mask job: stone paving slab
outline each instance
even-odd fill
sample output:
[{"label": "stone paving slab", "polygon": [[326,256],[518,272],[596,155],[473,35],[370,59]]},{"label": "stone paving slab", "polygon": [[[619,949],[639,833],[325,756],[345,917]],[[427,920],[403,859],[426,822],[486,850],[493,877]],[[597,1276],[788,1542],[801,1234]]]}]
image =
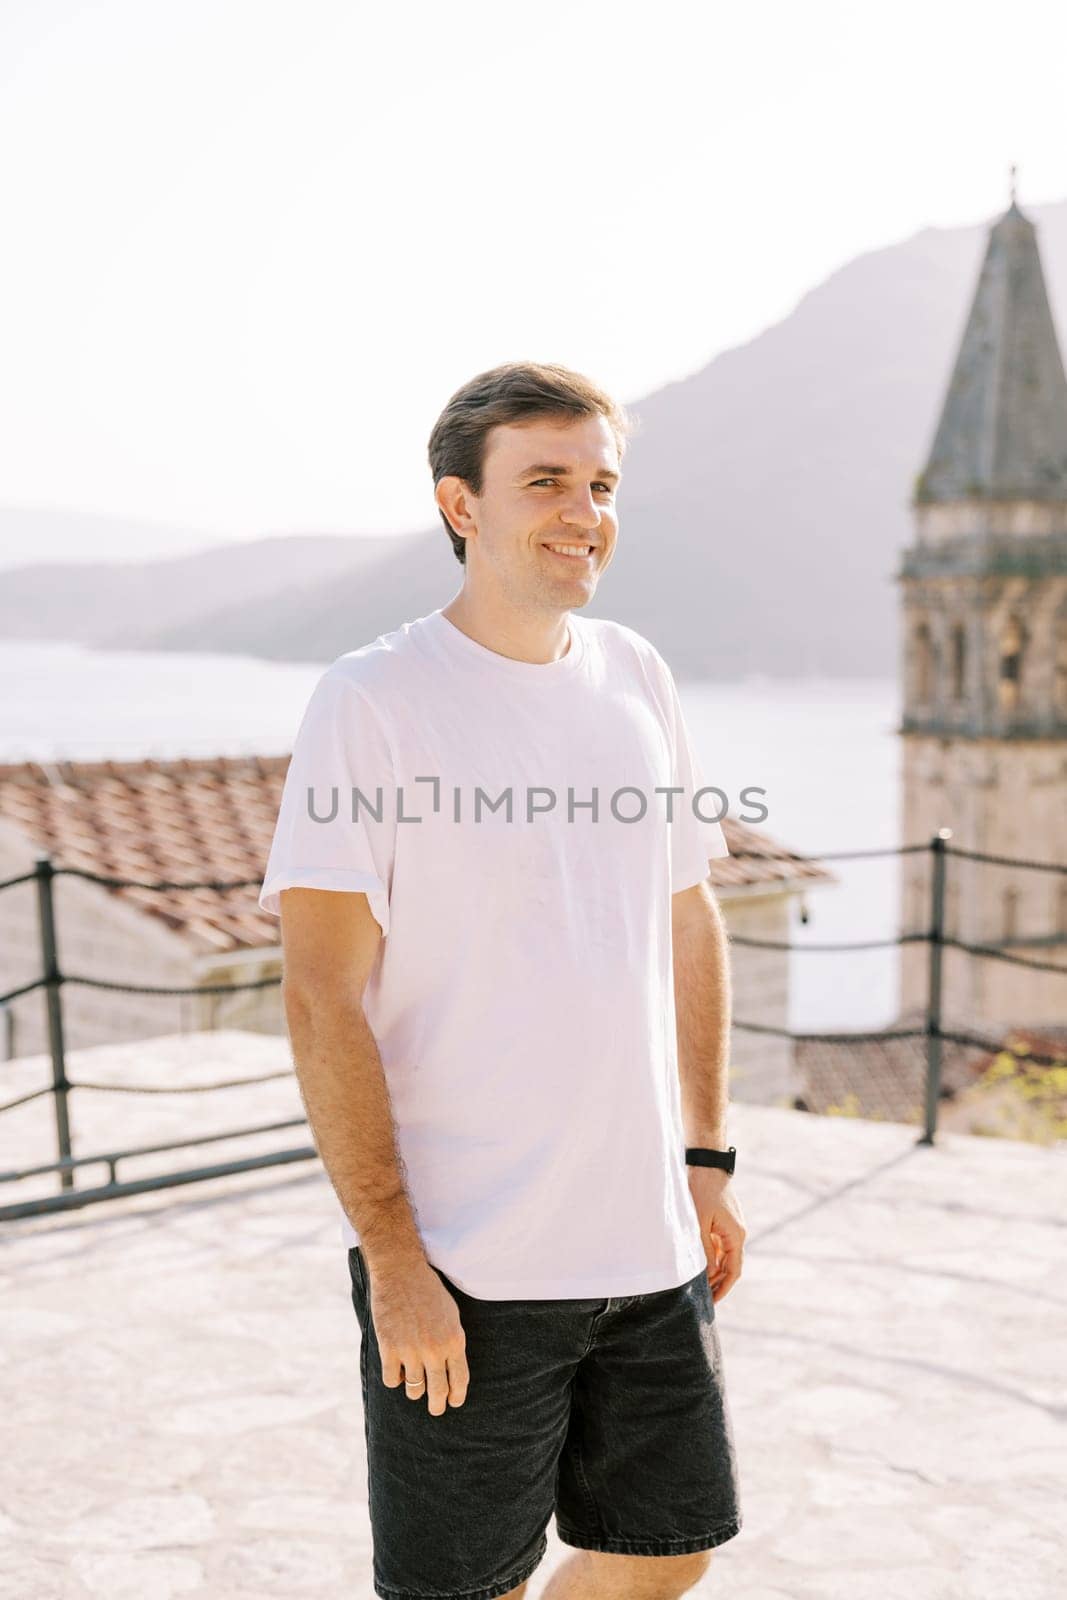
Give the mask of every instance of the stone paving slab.
[{"label": "stone paving slab", "polygon": [[[760,1600],[1051,1600],[1067,1592],[1063,1505],[1067,1452],[1067,1169],[1063,1150],[947,1133],[933,1149],[917,1146],[915,1128],[735,1104],[729,1116],[749,1237],[743,1279],[716,1310],[741,1473],[743,1531],[716,1552],[696,1593]],[[373,1594],[356,1324],[331,1188],[316,1161],[93,1206],[76,1213],[0,1224],[0,1386],[6,1446],[0,1454],[0,1600],[272,1600],[363,1600]],[[228,1107],[212,1096],[84,1096],[73,1105],[80,1148],[299,1113],[293,1080],[234,1092]],[[282,1039],[216,1033],[75,1053],[70,1075],[112,1081],[139,1072],[227,1077],[269,1070],[289,1060]],[[0,1166],[50,1157],[50,1128],[38,1104],[0,1118]],[[41,1061],[7,1064],[2,1099],[27,1090],[46,1073]],[[532,1600],[567,1553],[550,1524],[548,1553],[527,1589]]]}]

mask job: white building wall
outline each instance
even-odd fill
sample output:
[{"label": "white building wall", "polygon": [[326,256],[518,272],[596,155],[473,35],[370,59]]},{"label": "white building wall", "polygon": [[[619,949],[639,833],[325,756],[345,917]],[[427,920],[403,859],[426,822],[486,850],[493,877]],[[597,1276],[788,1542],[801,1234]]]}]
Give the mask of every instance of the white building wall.
[{"label": "white building wall", "polygon": [[[53,904],[59,967],[63,974],[146,984],[185,985],[193,981],[190,955],[179,939],[99,886],[62,875],[52,880]],[[148,1037],[188,1029],[195,1001],[98,990],[72,982],[61,986],[65,1046],[69,1048]],[[43,973],[37,887],[33,882],[0,895],[0,990],[6,990]],[[18,1057],[48,1051],[45,991],[39,989],[14,1001],[14,1052]],[[0,854],[0,875],[6,877],[33,867],[32,855]]]},{"label": "white building wall", "polygon": [[[794,1096],[800,1093],[800,1079],[793,1065],[793,1041],[778,1036],[745,1032],[734,1027],[732,1036],[729,1098],[756,1104],[792,1106]],[[789,954],[785,951],[754,949],[732,945],[731,956],[734,1019],[785,1029],[789,1026]],[[790,910],[796,895],[780,891],[758,896],[718,896],[728,934],[786,942],[790,939]]]},{"label": "white building wall", "polygon": [[[1067,865],[1067,752],[1055,742],[1016,740],[953,740],[911,734],[903,740],[902,765],[905,841],[928,841],[940,827],[950,827],[955,847],[1007,858]],[[949,856],[946,871],[946,933],[971,944],[998,946],[1021,956],[1067,966],[1067,875],[1026,868],[978,863]],[[943,952],[942,1026],[984,1033],[1012,1027],[1062,1027],[1067,1021],[1067,977],[948,949]],[[925,931],[931,924],[931,852],[902,857],[904,931]],[[929,946],[918,942],[903,948],[901,967],[901,1012],[909,1013],[925,1007],[928,987]]]}]

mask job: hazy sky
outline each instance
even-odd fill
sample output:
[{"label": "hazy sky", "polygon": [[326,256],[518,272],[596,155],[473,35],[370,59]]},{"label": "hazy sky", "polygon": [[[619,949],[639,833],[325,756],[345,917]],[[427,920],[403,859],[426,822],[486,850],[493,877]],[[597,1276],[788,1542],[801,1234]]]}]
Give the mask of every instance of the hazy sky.
[{"label": "hazy sky", "polygon": [[143,516],[239,537],[286,531],[392,531],[434,521],[424,441],[441,404],[467,376],[506,358],[556,359],[590,372],[628,400],[689,372],[788,313],[804,291],[851,257],[931,226],[970,224],[1004,209],[1009,161],[1018,161],[1023,206],[1067,197],[1063,96],[1067,18],[1045,0],[887,5],[570,0],[516,6],[479,0],[367,5],[344,0],[0,0],[0,431],[0,505],[47,505]]}]

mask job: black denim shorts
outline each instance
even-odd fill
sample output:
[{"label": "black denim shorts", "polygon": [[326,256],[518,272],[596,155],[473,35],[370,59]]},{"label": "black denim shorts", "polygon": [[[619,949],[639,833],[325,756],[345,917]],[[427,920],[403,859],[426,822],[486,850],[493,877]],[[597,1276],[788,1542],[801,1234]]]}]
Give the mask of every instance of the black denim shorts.
[{"label": "black denim shorts", "polygon": [[435,1269],[459,1306],[470,1376],[465,1403],[432,1416],[424,1392],[418,1400],[385,1385],[368,1296],[369,1280],[361,1250],[355,1245],[348,1252],[353,1303],[358,1317],[375,1593],[390,1600],[488,1600],[506,1593],[534,1571],[547,1548],[546,1527],[554,1513],[559,1540],[582,1549],[641,1555],[673,1555],[713,1548],[734,1537],[742,1527],[735,1445],[726,1397],[714,1305],[706,1270],[678,1288],[611,1299],[488,1300],[472,1297]]}]

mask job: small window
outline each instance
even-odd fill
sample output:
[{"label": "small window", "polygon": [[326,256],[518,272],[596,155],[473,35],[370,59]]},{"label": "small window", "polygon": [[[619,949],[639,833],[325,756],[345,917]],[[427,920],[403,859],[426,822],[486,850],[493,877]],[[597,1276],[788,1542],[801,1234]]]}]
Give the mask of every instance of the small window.
[{"label": "small window", "polygon": [[999,637],[999,696],[1002,707],[1012,710],[1018,705],[1023,675],[1026,638],[1024,628],[1017,617],[1010,616]]},{"label": "small window", "polygon": [[951,689],[953,701],[960,702],[965,698],[966,690],[966,633],[963,624],[957,624],[953,627],[951,639]]},{"label": "small window", "polygon": [[959,919],[960,897],[958,882],[949,882],[946,890],[944,920],[944,931],[947,936],[960,938],[960,924]]},{"label": "small window", "polygon": [[929,625],[923,622],[916,628],[913,640],[913,664],[915,699],[919,705],[929,705],[933,697],[934,671],[934,649]]},{"label": "small window", "polygon": [[1017,888],[1010,887],[1003,890],[1002,903],[1002,939],[1006,942],[1010,942],[1018,938],[1018,912],[1019,892]]},{"label": "small window", "polygon": [[1056,623],[1054,650],[1054,702],[1057,713],[1067,718],[1067,617],[1059,617]]}]

